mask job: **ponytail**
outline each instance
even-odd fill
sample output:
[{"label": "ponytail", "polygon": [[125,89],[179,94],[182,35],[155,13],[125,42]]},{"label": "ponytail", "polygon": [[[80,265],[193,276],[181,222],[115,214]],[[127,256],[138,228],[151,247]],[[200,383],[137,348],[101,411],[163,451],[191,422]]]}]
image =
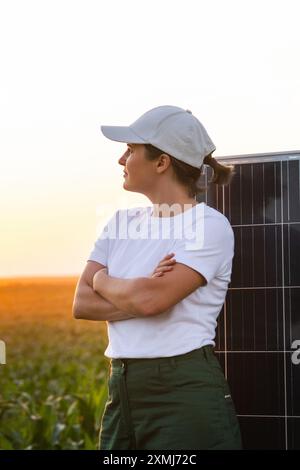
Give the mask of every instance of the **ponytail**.
[{"label": "ponytail", "polygon": [[219,163],[216,159],[212,157],[211,153],[204,158],[203,163],[209,166],[213,169],[213,176],[211,181],[209,182],[219,185],[225,185],[229,184],[232,178],[235,173],[234,168],[234,166],[232,165],[225,166],[225,165]]},{"label": "ponytail", "polygon": [[[209,186],[201,186],[201,179],[203,167],[203,164],[205,164],[213,168],[213,179],[208,183],[213,183],[219,185],[225,185],[229,184],[234,173],[234,165],[226,166],[221,164],[209,154],[204,159],[200,169],[181,161],[170,155],[171,163],[177,179],[182,185],[186,186],[189,197],[195,197],[199,194],[203,193],[209,189]],[[162,150],[155,147],[150,144],[144,144],[146,152],[145,153],[146,158],[151,161],[156,160],[163,152]]]}]

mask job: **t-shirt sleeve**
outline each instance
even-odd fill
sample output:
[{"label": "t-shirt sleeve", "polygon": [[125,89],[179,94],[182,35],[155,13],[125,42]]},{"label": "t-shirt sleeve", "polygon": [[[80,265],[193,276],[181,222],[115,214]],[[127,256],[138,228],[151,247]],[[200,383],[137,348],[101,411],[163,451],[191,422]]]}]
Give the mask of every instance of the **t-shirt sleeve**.
[{"label": "t-shirt sleeve", "polygon": [[177,239],[172,250],[175,254],[176,261],[185,264],[200,273],[205,278],[208,284],[220,272],[225,263],[232,260],[234,252],[234,236],[232,228],[229,222],[221,218],[211,218],[206,220],[203,226],[202,236],[200,237],[198,242],[184,239]]},{"label": "t-shirt sleeve", "polygon": [[95,242],[93,247],[87,260],[88,261],[95,261],[107,267],[108,262],[109,246],[109,241],[110,237],[113,232],[115,225],[118,211],[116,211],[112,217],[108,221],[104,226],[100,235]]}]

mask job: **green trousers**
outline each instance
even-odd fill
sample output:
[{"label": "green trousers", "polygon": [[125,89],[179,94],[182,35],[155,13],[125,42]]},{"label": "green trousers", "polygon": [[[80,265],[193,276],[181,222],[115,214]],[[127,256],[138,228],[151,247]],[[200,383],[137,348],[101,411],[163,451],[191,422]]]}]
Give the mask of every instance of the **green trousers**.
[{"label": "green trousers", "polygon": [[209,345],[182,355],[161,358],[111,359],[108,380],[108,396],[101,422],[98,448],[102,450],[147,449],[151,450],[210,449],[242,449],[242,444],[239,425],[228,384],[212,346]]}]

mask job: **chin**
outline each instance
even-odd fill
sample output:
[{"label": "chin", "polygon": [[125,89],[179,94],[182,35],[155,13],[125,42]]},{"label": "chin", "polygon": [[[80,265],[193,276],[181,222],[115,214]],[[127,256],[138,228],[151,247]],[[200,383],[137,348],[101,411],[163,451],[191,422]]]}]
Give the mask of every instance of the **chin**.
[{"label": "chin", "polygon": [[130,191],[130,189],[129,189],[126,181],[124,181],[123,184],[123,188],[126,190]]},{"label": "chin", "polygon": [[123,188],[123,189],[129,192],[136,192],[142,194],[143,194],[142,192],[136,189],[131,188],[133,187],[128,187],[124,181]]}]

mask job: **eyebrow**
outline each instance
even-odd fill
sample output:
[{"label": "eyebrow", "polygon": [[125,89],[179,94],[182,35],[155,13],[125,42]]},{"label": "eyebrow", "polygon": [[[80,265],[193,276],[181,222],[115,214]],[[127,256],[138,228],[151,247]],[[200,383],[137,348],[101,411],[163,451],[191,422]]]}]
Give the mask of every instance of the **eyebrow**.
[{"label": "eyebrow", "polygon": [[134,144],[128,144],[126,145],[130,148],[133,148]]}]

